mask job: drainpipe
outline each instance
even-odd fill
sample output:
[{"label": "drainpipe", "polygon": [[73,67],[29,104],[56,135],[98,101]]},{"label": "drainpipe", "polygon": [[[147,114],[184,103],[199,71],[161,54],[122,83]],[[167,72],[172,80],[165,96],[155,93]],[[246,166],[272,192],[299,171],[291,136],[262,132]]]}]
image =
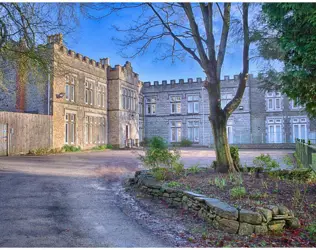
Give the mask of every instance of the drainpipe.
[{"label": "drainpipe", "polygon": [[47,99],[47,109],[48,107],[47,111],[47,115],[50,115],[50,69],[49,67],[48,74],[48,81],[47,85],[48,84],[47,97],[48,101]]},{"label": "drainpipe", "polygon": [[202,144],[204,147],[204,88],[203,86],[201,87],[202,93],[202,134],[203,132],[202,137]]}]

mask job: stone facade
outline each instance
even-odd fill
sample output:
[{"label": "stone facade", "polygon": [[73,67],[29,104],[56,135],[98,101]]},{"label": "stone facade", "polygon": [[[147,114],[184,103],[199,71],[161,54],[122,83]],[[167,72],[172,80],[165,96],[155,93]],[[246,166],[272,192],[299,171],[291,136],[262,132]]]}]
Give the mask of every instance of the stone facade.
[{"label": "stone facade", "polygon": [[[3,82],[9,87],[7,92],[0,92],[0,108],[5,111],[37,113],[52,116],[53,128],[53,148],[60,148],[66,144],[88,148],[109,143],[122,148],[126,146],[137,146],[139,142],[139,120],[139,108],[138,104],[142,85],[137,74],[133,72],[131,65],[128,61],[124,66],[116,65],[113,69],[109,64],[109,58],[102,59],[98,62],[66,48],[63,43],[61,34],[48,36],[47,53],[53,60],[51,67],[51,74],[43,75],[40,81],[34,82],[29,76],[23,84],[18,81],[19,71],[14,65],[7,70],[3,66],[4,72]],[[122,101],[123,90],[128,90],[126,100],[129,104],[123,106]],[[20,91],[20,100],[16,96],[22,84],[25,91]],[[23,101],[20,110],[17,104],[21,99]]]},{"label": "stone facade", "polygon": [[[204,86],[201,77],[194,80],[191,78],[186,81],[180,79],[177,83],[175,80],[158,82],[144,82],[143,92],[145,99],[145,137],[149,138],[153,136],[161,136],[169,143],[186,139],[193,141],[195,145],[209,146],[213,144],[213,137],[209,119],[209,99],[207,91]],[[311,121],[302,107],[293,107],[293,102],[285,96],[278,93],[266,93],[259,88],[260,82],[250,74],[242,100],[239,106],[233,113],[228,121],[227,127],[228,141],[232,144],[242,145],[251,144],[266,144],[264,143],[283,144],[288,145],[294,143],[295,138],[316,140],[316,136],[315,121]],[[221,83],[221,96],[223,106],[230,101],[236,92],[238,84],[238,74],[232,78],[225,76]],[[190,96],[196,96],[196,100],[198,108],[194,113],[189,112]],[[175,96],[179,98],[175,101],[179,102],[179,112],[172,112],[172,105]],[[155,114],[152,113],[147,110],[152,103],[153,98],[155,101]],[[192,121],[196,121],[195,126],[194,136],[192,136]],[[173,122],[178,122],[175,127]]]},{"label": "stone facade", "polygon": [[[48,54],[53,60],[51,67],[52,73],[48,75],[43,74],[40,78],[33,79],[31,73],[24,84],[19,80],[18,67],[5,61],[0,61],[4,74],[2,78],[6,91],[0,92],[0,108],[4,111],[38,113],[53,116],[53,146],[57,148],[67,144],[88,148],[102,144],[111,144],[120,148],[137,146],[146,137],[161,136],[170,143],[188,139],[193,141],[194,145],[205,146],[213,146],[213,137],[209,117],[209,99],[207,90],[204,86],[202,78],[175,81],[149,82],[142,83],[129,62],[122,66],[118,65],[111,67],[108,58],[102,59],[98,62],[94,60],[68,49],[63,45],[62,36],[59,34],[48,37]],[[226,124],[229,144],[245,145],[249,144],[256,145],[270,143],[292,147],[295,138],[312,139],[316,144],[316,121],[310,121],[302,107],[296,107],[287,97],[277,93],[265,93],[260,90],[258,80],[249,75],[246,89],[240,105],[233,113]],[[239,75],[233,77],[225,76],[221,83],[221,99],[223,107],[232,99],[237,89]]]},{"label": "stone facade", "polygon": [[140,120],[139,113],[139,104],[142,85],[138,78],[138,74],[134,73],[130,63],[126,62],[125,66],[116,65],[115,68],[108,67],[108,104],[109,128],[108,132],[109,138],[109,143],[116,147],[135,146],[139,146],[139,124]]}]

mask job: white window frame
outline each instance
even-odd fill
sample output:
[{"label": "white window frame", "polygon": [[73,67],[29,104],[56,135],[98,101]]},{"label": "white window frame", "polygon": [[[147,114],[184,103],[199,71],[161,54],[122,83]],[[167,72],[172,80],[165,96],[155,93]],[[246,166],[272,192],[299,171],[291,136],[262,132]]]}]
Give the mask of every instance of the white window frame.
[{"label": "white window frame", "polygon": [[[267,135],[267,139],[268,143],[283,143],[284,138],[283,131],[284,126],[283,121],[283,117],[266,117],[266,123]],[[278,135],[276,132],[276,128],[279,127],[280,127],[280,134],[278,138]],[[270,131],[272,126],[273,128],[273,134],[271,135]]]},{"label": "white window frame", "polygon": [[[199,143],[200,139],[200,121],[198,120],[188,120],[187,123],[187,139],[188,139],[194,143]],[[190,134],[191,133],[192,136],[190,138]],[[190,130],[192,132],[189,133]]]},{"label": "white window frame", "polygon": [[[170,113],[173,114],[181,114],[181,98],[182,100],[181,96],[172,96],[170,100]],[[173,108],[174,106],[174,110]]]},{"label": "white window frame", "polygon": [[[156,109],[157,101],[157,97],[147,97],[145,98],[146,104],[146,115],[156,115],[157,110]],[[148,108],[150,108],[150,112],[148,112]]]},{"label": "white window frame", "polygon": [[[269,143],[283,143],[282,128],[282,124],[278,124],[274,123],[276,124],[269,124],[268,127],[268,139]],[[278,136],[276,132],[276,128],[279,127],[280,127],[280,141],[278,141]],[[273,135],[271,135],[270,131],[270,127],[273,127]]]},{"label": "white window frame", "polygon": [[[84,94],[85,104],[93,106],[96,99],[97,86],[94,80],[90,79],[85,79],[85,89]],[[96,106],[98,105],[97,101],[96,103],[95,102]]]},{"label": "white window frame", "polygon": [[[188,95],[187,99],[188,107],[188,114],[199,114],[199,108],[200,104],[199,99],[199,95]],[[191,108],[191,112],[190,110]]]},{"label": "white window frame", "polygon": [[[266,107],[266,111],[282,111],[283,109],[283,99],[281,93],[282,92],[268,91],[265,93]],[[279,103],[279,107],[277,107],[277,103]],[[270,106],[271,103],[271,108]]]},{"label": "white window frame", "polygon": [[[170,142],[181,142],[182,134],[182,121],[170,121],[170,127],[169,125],[170,133]],[[175,132],[176,138],[177,139],[173,140],[173,135],[172,137],[173,130],[177,131]]]},{"label": "white window frame", "polygon": [[[308,129],[309,121],[307,117],[308,116],[299,116],[295,117],[291,117],[292,136],[292,142],[295,143],[295,140],[296,138],[303,139],[306,141],[308,140]],[[301,132],[301,127],[305,127],[305,133],[304,137],[302,137]],[[297,126],[298,126],[298,137],[296,136],[294,131],[295,131],[294,127]]]},{"label": "white window frame", "polygon": [[72,145],[76,144],[76,138],[77,140],[76,130],[77,116],[76,112],[70,111],[65,111],[65,139],[64,137],[65,144]]},{"label": "white window frame", "polygon": [[68,74],[65,78],[65,99],[68,101],[74,102],[75,100],[75,77],[73,76],[68,76]]},{"label": "white window frame", "polygon": [[[292,142],[294,143],[296,138],[303,139],[306,141],[307,141],[307,124],[305,123],[293,123],[292,126],[292,131],[293,137]],[[305,134],[303,138],[301,134],[302,130],[301,132],[301,127],[305,127]],[[294,127],[297,126],[298,126],[298,131],[299,135],[297,136],[296,136],[294,131],[295,131]]]}]

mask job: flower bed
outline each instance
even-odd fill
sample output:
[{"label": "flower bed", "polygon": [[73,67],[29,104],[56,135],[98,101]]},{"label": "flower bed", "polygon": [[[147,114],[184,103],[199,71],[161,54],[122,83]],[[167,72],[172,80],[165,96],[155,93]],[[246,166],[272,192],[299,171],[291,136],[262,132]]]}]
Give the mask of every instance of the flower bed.
[{"label": "flower bed", "polygon": [[151,175],[149,171],[137,171],[134,178],[129,182],[137,185],[145,192],[150,195],[164,200],[168,203],[197,213],[199,217],[212,224],[214,227],[230,233],[244,235],[250,235],[253,233],[260,234],[264,234],[270,231],[281,231],[286,227],[297,228],[300,224],[299,220],[294,216],[293,212],[283,205],[269,205],[257,206],[254,211],[246,208],[242,208],[238,206],[233,206],[217,198],[210,198],[203,194],[200,194],[179,188],[178,189],[167,187],[164,182],[159,182]]}]

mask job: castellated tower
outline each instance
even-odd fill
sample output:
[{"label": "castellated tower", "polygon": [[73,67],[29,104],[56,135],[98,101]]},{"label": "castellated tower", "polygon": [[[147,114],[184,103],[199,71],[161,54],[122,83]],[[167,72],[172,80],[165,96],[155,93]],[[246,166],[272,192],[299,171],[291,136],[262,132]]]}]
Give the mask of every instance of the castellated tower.
[{"label": "castellated tower", "polygon": [[108,142],[113,145],[120,148],[127,147],[138,146],[139,144],[142,132],[142,125],[140,125],[142,119],[139,112],[142,108],[139,105],[142,99],[141,94],[142,83],[139,81],[138,74],[134,73],[130,62],[126,62],[124,66],[116,65],[114,68],[108,67],[107,75],[108,79],[108,117],[109,121],[108,128]]},{"label": "castellated tower", "polygon": [[53,124],[53,148],[59,148],[66,144],[76,146],[83,148],[90,148],[99,145],[103,145],[108,143],[107,89],[107,66],[108,60],[102,58],[99,63],[94,60],[68,49],[63,45],[62,36],[59,34],[48,37],[48,43],[53,59],[50,76],[48,80],[50,100],[49,112],[52,116]]}]

